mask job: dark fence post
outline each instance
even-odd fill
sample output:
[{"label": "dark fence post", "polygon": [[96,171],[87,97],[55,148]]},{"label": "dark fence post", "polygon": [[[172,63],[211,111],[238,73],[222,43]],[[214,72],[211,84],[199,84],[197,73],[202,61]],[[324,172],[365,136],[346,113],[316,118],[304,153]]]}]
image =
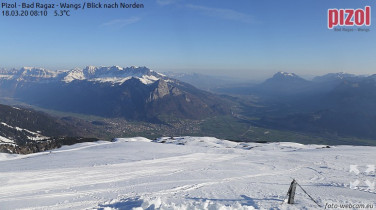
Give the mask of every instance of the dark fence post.
[{"label": "dark fence post", "polygon": [[296,184],[295,178],[291,183],[288,193],[289,198],[288,199],[288,204],[294,204],[294,199],[296,188],[297,182]]}]

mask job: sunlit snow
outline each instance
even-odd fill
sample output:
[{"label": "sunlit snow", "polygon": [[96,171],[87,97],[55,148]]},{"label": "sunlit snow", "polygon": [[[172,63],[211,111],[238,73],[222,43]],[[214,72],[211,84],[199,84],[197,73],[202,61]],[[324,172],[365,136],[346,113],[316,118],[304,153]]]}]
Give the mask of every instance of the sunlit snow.
[{"label": "sunlit snow", "polygon": [[[324,145],[305,145],[294,143],[269,143],[265,144],[234,142],[208,137],[191,137],[161,138],[154,141],[140,137],[138,138],[120,138],[112,142],[85,143],[68,146],[52,151],[26,155],[18,155],[0,154],[0,178],[1,182],[0,205],[2,209],[15,209],[19,208],[38,209],[180,209],[322,209],[298,188],[295,197],[296,204],[290,205],[283,202],[293,177],[322,207],[328,204],[375,204],[376,191],[365,184],[366,180],[375,181],[375,172],[363,173],[368,165],[375,164],[376,154],[376,147],[356,146],[336,146],[328,148]],[[357,174],[349,171],[351,165],[356,165],[361,173]],[[355,180],[359,180],[359,186],[350,186]]]}]

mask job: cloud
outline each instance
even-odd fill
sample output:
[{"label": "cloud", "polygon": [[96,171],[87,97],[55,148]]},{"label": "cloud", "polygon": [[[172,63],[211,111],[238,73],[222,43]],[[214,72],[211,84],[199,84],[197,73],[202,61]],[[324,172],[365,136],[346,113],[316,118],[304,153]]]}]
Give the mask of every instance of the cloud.
[{"label": "cloud", "polygon": [[190,9],[195,10],[205,15],[222,19],[229,20],[238,21],[248,23],[255,23],[254,19],[250,16],[250,15],[233,10],[229,9],[216,8],[201,6],[189,4],[185,6]]},{"label": "cloud", "polygon": [[141,18],[137,17],[130,17],[132,18],[124,19],[115,19],[108,22],[102,24],[101,26],[104,27],[114,27],[121,28],[126,26],[137,22],[141,20]]}]

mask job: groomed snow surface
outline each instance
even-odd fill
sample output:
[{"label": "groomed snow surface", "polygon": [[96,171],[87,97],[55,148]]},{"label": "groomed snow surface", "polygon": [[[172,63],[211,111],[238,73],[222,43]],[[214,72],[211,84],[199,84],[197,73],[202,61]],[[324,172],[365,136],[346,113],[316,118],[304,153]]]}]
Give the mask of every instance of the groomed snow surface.
[{"label": "groomed snow surface", "polygon": [[[179,137],[174,139],[164,138],[153,141],[143,138],[118,139],[114,142],[105,142],[85,143],[64,147],[53,151],[27,155],[18,155],[0,154],[0,209],[177,209],[321,209],[298,187],[294,205],[283,203],[293,177],[320,205],[365,204],[373,204],[376,209],[376,191],[366,185],[366,181],[375,182],[375,172],[366,169],[375,164],[376,156],[376,147],[337,146],[329,148],[321,145],[303,145],[295,143],[271,143],[265,144],[232,142],[208,137]],[[350,172],[350,165],[357,169],[360,173]],[[357,179],[360,184],[350,186]]]}]

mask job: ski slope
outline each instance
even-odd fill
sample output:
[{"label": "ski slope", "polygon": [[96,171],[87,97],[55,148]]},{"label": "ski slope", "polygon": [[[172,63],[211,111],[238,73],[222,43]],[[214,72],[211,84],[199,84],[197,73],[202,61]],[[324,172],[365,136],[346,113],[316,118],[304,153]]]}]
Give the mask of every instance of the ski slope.
[{"label": "ski slope", "polygon": [[[153,141],[143,138],[118,139],[114,142],[105,142],[85,143],[67,146],[52,151],[27,155],[18,155],[0,154],[0,209],[156,209],[321,209],[298,187],[294,205],[283,203],[293,177],[322,207],[329,204],[337,205],[350,204],[373,204],[376,209],[376,191],[365,184],[367,180],[375,183],[375,172],[367,170],[367,165],[376,165],[376,147],[352,146],[338,146],[327,148],[322,145],[305,145],[294,143],[270,143],[266,144],[250,143],[238,143],[207,137],[181,137],[173,139],[163,138]],[[355,165],[360,173],[350,172],[350,165]],[[349,185],[356,180],[360,181],[357,186]]]}]

